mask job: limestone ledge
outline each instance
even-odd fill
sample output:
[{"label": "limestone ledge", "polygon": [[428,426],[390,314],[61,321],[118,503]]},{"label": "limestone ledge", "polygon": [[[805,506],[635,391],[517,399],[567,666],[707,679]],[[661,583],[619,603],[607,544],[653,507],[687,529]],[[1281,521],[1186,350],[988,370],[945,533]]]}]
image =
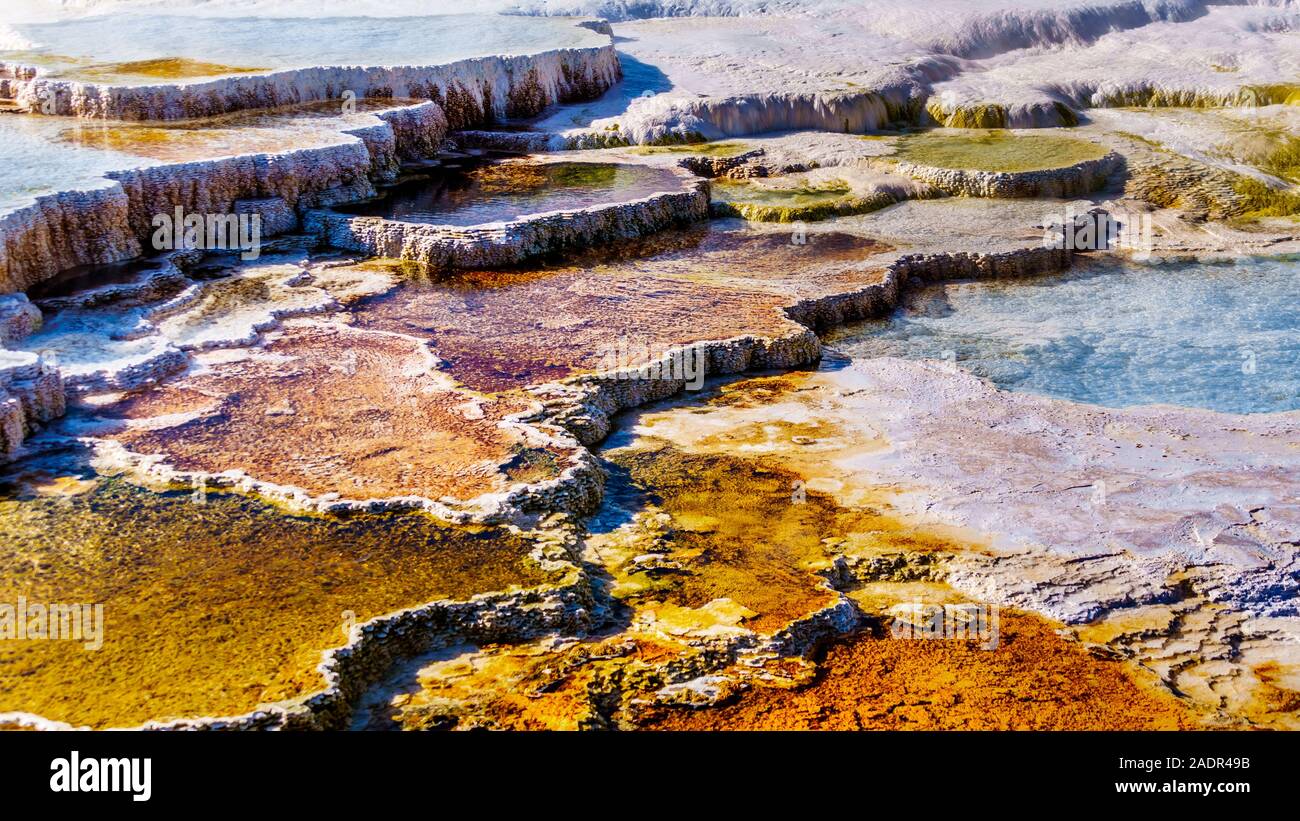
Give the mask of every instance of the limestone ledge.
[{"label": "limestone ledge", "polygon": [[45,78],[34,67],[18,63],[0,64],[0,72],[10,74],[9,92],[20,106],[35,112],[53,100],[53,114],[90,118],[141,121],[161,121],[209,117],[243,110],[269,108],[307,102],[341,100],[347,91],[359,98],[411,98],[433,100],[444,107],[454,128],[465,127],[503,117],[533,116],[552,103],[600,95],[622,76],[613,44],[590,48],[556,49],[532,55],[483,57],[430,66],[325,66],[283,70],[259,75],[247,74],[200,82],[132,86],[86,83]]},{"label": "limestone ledge", "polygon": [[24,338],[39,328],[42,322],[42,315],[40,309],[30,301],[25,294],[17,294],[0,295],[0,346],[9,345]]},{"label": "limestone ledge", "polygon": [[[92,308],[109,304],[156,303],[145,310],[136,326],[121,333],[120,338],[140,339],[156,333],[158,321],[188,308],[201,299],[205,291],[204,286],[189,279],[187,271],[204,260],[205,251],[189,249],[167,253],[159,258],[159,268],[136,282],[106,285],[67,296],[38,300],[45,310]],[[251,345],[259,334],[276,326],[289,317],[321,312],[339,307],[335,301],[327,300],[318,305],[288,309],[271,310],[267,322],[253,325],[248,338],[223,340],[198,346],[176,345],[161,340],[151,356],[123,367],[65,374],[62,381],[68,395],[135,390],[158,383],[168,376],[184,369],[191,364],[190,354],[195,350]],[[277,242],[264,247],[264,251],[276,246]]]},{"label": "limestone ledge", "polygon": [[66,269],[86,264],[115,262],[139,256],[143,249],[139,239],[129,228],[129,199],[122,186],[115,182],[100,188],[56,193],[39,197],[31,205],[0,215],[0,294],[22,291]]},{"label": "limestone ledge", "polygon": [[0,295],[0,464],[15,456],[24,441],[38,426],[62,415],[66,404],[63,382],[59,371],[32,353],[9,351],[4,347],[22,339],[40,327],[42,319],[41,311],[22,294]]},{"label": "limestone ledge", "polygon": [[896,77],[875,89],[857,92],[793,93],[778,92],[702,98],[656,97],[634,100],[625,114],[610,120],[595,120],[590,128],[564,133],[564,147],[571,149],[605,148],[614,146],[671,144],[788,131],[812,130],[860,134],[888,127],[891,123],[916,121],[926,94],[927,78],[948,76],[955,70],[951,59],[936,57],[907,75]]},{"label": "limestone ledge", "polygon": [[134,282],[107,284],[65,295],[37,298],[36,303],[42,310],[51,311],[80,308],[85,309],[118,303],[147,303],[162,300],[183,290],[191,284],[183,270],[192,262],[181,262],[184,258],[196,262],[202,259],[204,252],[195,250],[170,252],[162,257],[163,264],[158,270],[151,272]]},{"label": "limestone ledge", "polygon": [[[685,639],[686,650],[654,663],[627,682],[635,690],[635,684],[653,682],[658,685],[648,699],[634,697],[630,704],[633,724],[637,723],[639,713],[651,705],[700,708],[716,705],[729,699],[735,693],[756,683],[772,681],[773,675],[764,666],[770,661],[795,658],[810,659],[819,648],[860,628],[868,619],[855,602],[829,581],[822,581],[822,588],[834,597],[829,604],[791,622],[773,634],[763,635],[742,627],[718,636]],[[683,641],[679,636],[663,636],[665,640]]]},{"label": "limestone ledge", "polygon": [[565,148],[564,140],[556,135],[546,132],[471,130],[455,131],[451,136],[462,149],[479,149],[527,154],[542,153]]},{"label": "limestone ledge", "polygon": [[1001,198],[1064,198],[1084,195],[1103,187],[1107,180],[1122,164],[1121,155],[1109,151],[1105,156],[1061,168],[1019,172],[995,172],[970,169],[949,169],[923,165],[900,159],[893,164],[896,171],[955,195]]},{"label": "limestone ledge", "polygon": [[324,210],[313,210],[304,216],[305,231],[319,236],[330,246],[378,256],[411,260],[431,269],[482,268],[506,267],[558,252],[578,250],[612,240],[643,237],[671,227],[702,221],[708,217],[709,183],[693,179],[681,172],[683,191],[657,194],[630,202],[593,206],[573,211],[557,211],[529,216],[514,221],[465,227],[408,223],[373,217],[357,217]]},{"label": "limestone ledge", "polygon": [[[596,445],[609,434],[612,417],[621,411],[674,396],[686,389],[687,381],[683,379],[651,379],[639,377],[642,367],[575,377],[559,382],[536,386],[531,392],[543,402],[549,420],[567,429],[587,447]],[[705,373],[713,376],[763,370],[795,367],[817,360],[822,346],[812,330],[795,326],[786,336],[770,339],[746,335],[688,346],[699,351],[705,364]],[[668,366],[679,349],[674,349],[658,360],[661,366]]]},{"label": "limestone ledge", "polygon": [[537,412],[525,411],[500,421],[499,427],[516,432],[521,441],[568,451],[562,471],[554,478],[536,482],[516,482],[504,490],[461,500],[446,495],[438,500],[416,495],[360,500],[346,498],[334,492],[314,496],[300,487],[261,480],[238,468],[219,472],[178,470],[161,456],[135,453],[117,442],[85,436],[84,441],[94,447],[96,468],[105,472],[123,471],[142,485],[164,488],[192,488],[201,486],[257,495],[296,511],[340,515],[355,512],[386,512],[421,511],[452,524],[493,524],[526,522],[542,514],[556,512],[585,515],[596,511],[602,495],[604,474],[594,455],[574,441],[568,432],[556,426],[530,420]]},{"label": "limestone ledge", "polygon": [[422,156],[445,137],[448,120],[438,104],[430,102],[376,113],[374,123],[343,131],[338,144],[271,154],[264,153],[139,168],[106,174],[104,187],[88,190],[60,192],[40,197],[31,205],[0,216],[0,294],[24,290],[70,267],[123,261],[140,255],[152,238],[154,216],[182,208],[185,213],[219,214],[249,211],[263,215],[263,236],[296,227],[296,210],[324,206],[374,195],[374,182],[395,178],[400,160]]},{"label": "limestone ledge", "polygon": [[[815,331],[823,331],[844,323],[884,315],[894,308],[909,278],[929,280],[1031,276],[1069,268],[1073,252],[1064,249],[1029,247],[1007,252],[987,254],[965,252],[901,255],[888,267],[882,281],[857,290],[804,299],[784,309],[785,315],[795,323],[788,334],[771,340],[747,335],[688,346],[699,350],[708,376],[798,367],[818,360],[823,348]],[[646,365],[598,374],[583,375],[534,387],[531,391],[543,403],[547,420],[565,428],[587,447],[600,443],[610,432],[612,417],[619,412],[676,395],[686,389],[686,379],[647,379],[638,375]],[[658,373],[667,373],[674,357],[680,356],[680,349],[673,349],[658,360]]]},{"label": "limestone ledge", "polygon": [[62,379],[57,369],[48,367],[34,354],[0,350],[0,463],[13,458],[26,438],[38,426],[63,415],[66,401]]},{"label": "limestone ledge", "polygon": [[[757,222],[792,222],[825,219],[840,216],[849,216],[868,213],[888,207],[912,197],[890,191],[876,191],[861,195],[847,195],[840,199],[809,206],[776,206],[743,202],[713,201],[710,206],[710,214],[716,218],[736,217]],[[940,196],[939,192],[931,190],[926,192],[927,196]]]}]

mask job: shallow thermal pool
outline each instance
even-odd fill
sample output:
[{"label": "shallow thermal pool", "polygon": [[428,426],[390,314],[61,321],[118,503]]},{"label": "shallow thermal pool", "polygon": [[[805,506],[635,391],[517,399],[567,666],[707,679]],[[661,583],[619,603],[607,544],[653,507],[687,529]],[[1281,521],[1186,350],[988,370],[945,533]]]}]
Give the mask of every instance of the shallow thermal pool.
[{"label": "shallow thermal pool", "polygon": [[714,199],[727,202],[742,203],[781,207],[808,207],[836,202],[845,199],[853,190],[844,181],[832,180],[816,184],[791,186],[764,180],[738,182],[724,179],[713,181],[711,185]]},{"label": "shallow thermal pool", "polygon": [[419,101],[387,99],[358,101],[355,114],[341,114],[336,103],[306,103],[269,110],[239,112],[218,117],[156,123],[126,122],[19,114],[0,115],[0,213],[27,206],[38,197],[66,190],[92,190],[112,185],[106,174],[172,162],[186,162],[252,154],[282,152],[332,145],[357,140],[344,131],[378,124],[373,112]]},{"label": "shallow thermal pool", "polygon": [[571,210],[644,198],[656,193],[682,190],[684,182],[670,170],[630,164],[579,163],[575,162],[539,163],[507,161],[482,165],[467,170],[451,169],[397,185],[380,199],[337,209],[352,214],[382,217],[409,222],[464,226],[512,220],[522,216],[561,210]]},{"label": "shallow thermal pool", "polygon": [[0,40],[0,60],[39,65],[53,77],[86,82],[145,85],[302,67],[349,65],[372,66],[426,66],[491,55],[530,54],[558,48],[598,47],[609,43],[608,37],[578,25],[574,19],[496,15],[460,14],[391,18],[353,17],[307,18],[237,17],[222,18],[187,15],[141,14],[96,16],[50,23],[14,23],[6,29],[7,37]]},{"label": "shallow thermal pool", "polygon": [[1004,388],[1113,407],[1163,403],[1233,412],[1273,412],[1300,408],[1300,258],[1257,258],[1218,264],[1192,263],[1147,266],[1110,261],[1089,262],[1062,275],[1034,279],[928,285],[908,293],[904,306],[887,319],[859,324],[835,334],[830,344],[852,357],[946,358]]},{"label": "shallow thermal pool", "polygon": [[57,139],[58,130],[67,127],[62,118],[45,118],[12,114],[0,115],[0,214],[29,205],[37,198],[62,190],[92,190],[112,185],[103,175],[111,171],[156,164],[152,161],[131,154],[112,150],[89,150]]},{"label": "shallow thermal pool", "polygon": [[464,600],[482,592],[540,585],[550,577],[527,557],[535,543],[500,528],[447,525],[421,513],[362,514],[346,517],[295,515],[248,496],[196,488],[154,491],[92,470],[86,450],[73,442],[4,467],[0,478],[0,601],[102,603],[101,646],[89,652],[82,642],[0,640],[0,712],[27,711],[80,726],[131,726],[147,720],[202,715],[233,715],[322,688],[321,651],[347,641],[343,625],[442,598]]}]

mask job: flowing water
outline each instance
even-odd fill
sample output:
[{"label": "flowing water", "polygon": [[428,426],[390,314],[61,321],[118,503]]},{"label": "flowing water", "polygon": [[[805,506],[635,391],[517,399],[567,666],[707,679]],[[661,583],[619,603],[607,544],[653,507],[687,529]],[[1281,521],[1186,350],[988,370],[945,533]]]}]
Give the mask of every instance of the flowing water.
[{"label": "flowing water", "polygon": [[1194,263],[1152,266],[1113,262],[1091,262],[1062,275],[1029,280],[953,283],[927,286],[909,293],[904,306],[886,320],[863,323],[835,334],[829,343],[849,356],[863,358],[886,356],[947,359],[1003,388],[1113,407],[1167,403],[1229,412],[1258,413],[1300,409],[1300,305],[1294,297],[1300,284],[1300,259],[1262,258],[1219,264]]}]

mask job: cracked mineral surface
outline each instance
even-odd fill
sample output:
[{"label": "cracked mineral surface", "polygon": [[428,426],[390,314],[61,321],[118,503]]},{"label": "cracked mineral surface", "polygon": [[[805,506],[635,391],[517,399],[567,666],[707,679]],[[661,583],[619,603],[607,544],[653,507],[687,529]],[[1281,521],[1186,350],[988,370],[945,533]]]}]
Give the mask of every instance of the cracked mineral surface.
[{"label": "cracked mineral surface", "polygon": [[[606,2],[602,0],[290,0],[39,0],[0,22],[0,728],[501,729],[1300,729],[1300,319],[1293,300],[1300,271],[1300,12],[1293,1],[932,0]],[[49,614],[85,613],[74,634]]]}]

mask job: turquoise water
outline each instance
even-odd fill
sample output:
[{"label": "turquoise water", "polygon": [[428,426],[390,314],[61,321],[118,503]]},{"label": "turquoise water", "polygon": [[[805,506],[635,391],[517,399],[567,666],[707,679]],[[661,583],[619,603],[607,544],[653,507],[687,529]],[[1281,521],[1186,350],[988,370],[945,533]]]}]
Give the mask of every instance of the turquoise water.
[{"label": "turquoise water", "polygon": [[888,319],[851,326],[834,336],[829,344],[855,358],[889,356],[947,359],[1003,388],[1112,407],[1159,403],[1247,413],[1300,409],[1300,258],[1259,258],[1219,264],[1194,263],[1147,266],[1114,262],[1091,262],[1061,275],[1035,279],[929,285],[908,293],[903,306]]}]

